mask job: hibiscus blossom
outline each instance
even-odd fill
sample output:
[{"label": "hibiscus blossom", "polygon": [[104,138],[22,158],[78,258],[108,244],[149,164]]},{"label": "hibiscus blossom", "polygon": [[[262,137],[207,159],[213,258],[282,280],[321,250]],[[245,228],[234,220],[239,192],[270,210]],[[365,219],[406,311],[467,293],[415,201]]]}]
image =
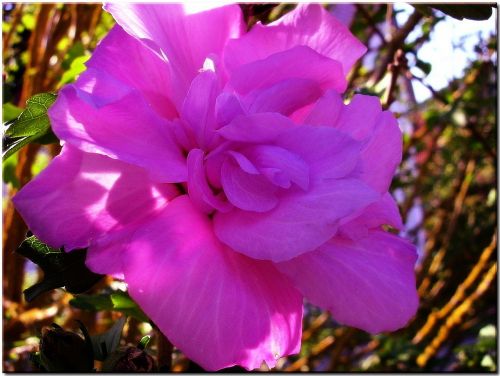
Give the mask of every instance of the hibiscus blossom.
[{"label": "hibiscus blossom", "polygon": [[328,311],[341,323],[374,333],[402,328],[415,312],[418,303],[413,269],[416,255],[413,245],[382,229],[382,225],[402,226],[397,206],[387,190],[401,158],[401,134],[392,113],[382,111],[378,98],[358,95],[346,106],[341,97],[351,65],[367,50],[350,32],[319,5],[300,5],[271,25],[256,25],[246,33],[239,7],[235,5],[189,13],[182,5],[116,4],[105,5],[118,23],[94,51],[85,71],[76,82],[63,88],[49,113],[54,132],[64,143],[62,153],[13,199],[30,230],[52,247],[88,248],[87,266],[96,273],[120,274],[128,285],[129,293],[176,347],[209,371],[240,364],[249,370],[259,367],[264,360],[272,368],[279,357],[299,352],[300,346],[303,297]]}]

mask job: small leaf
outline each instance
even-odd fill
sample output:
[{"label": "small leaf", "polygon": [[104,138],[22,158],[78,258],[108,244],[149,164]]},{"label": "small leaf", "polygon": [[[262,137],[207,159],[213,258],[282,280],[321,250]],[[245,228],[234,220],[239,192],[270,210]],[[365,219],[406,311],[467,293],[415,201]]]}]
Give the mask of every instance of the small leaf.
[{"label": "small leaf", "polygon": [[138,348],[141,350],[144,350],[148,345],[151,339],[151,336],[147,335],[146,334],[140,341],[137,347]]},{"label": "small leaf", "polygon": [[[26,101],[27,106],[17,118],[4,124],[4,129],[2,142],[3,148],[3,154],[2,156],[4,160],[21,148],[29,143],[38,139],[42,140],[42,136],[51,133],[50,122],[47,112],[58,96],[52,93],[41,93],[33,96]],[[45,142],[49,140],[52,142],[57,141],[53,133],[51,137],[45,139]]]},{"label": "small leaf", "polygon": [[103,277],[90,271],[85,265],[86,249],[73,250],[67,253],[60,249],[49,247],[34,236],[28,236],[16,251],[16,252],[29,259],[40,267],[44,273],[44,277],[42,281],[32,286],[24,291],[25,299],[29,302],[42,293],[56,288],[63,287],[70,293],[80,293],[87,290]]},{"label": "small leaf", "polygon": [[69,304],[76,308],[93,311],[108,310],[118,311],[133,317],[142,322],[149,322],[148,318],[140,308],[130,297],[126,292],[120,292],[122,291],[110,294],[90,295],[84,295],[84,294],[77,296],[70,300]]},{"label": "small leaf", "polygon": [[53,104],[57,97],[57,95],[50,93],[39,93],[27,100],[25,109],[9,127],[5,133],[8,137],[20,137],[38,135],[43,135],[50,127],[50,122],[47,113],[49,107]]},{"label": "small leaf", "polygon": [[447,15],[453,18],[460,20],[466,19],[471,20],[477,20],[477,21],[490,19],[492,12],[493,4],[429,4],[431,5],[423,4],[417,4],[419,5],[414,5],[416,9],[425,15],[431,15],[431,8],[438,10]]},{"label": "small leaf", "polygon": [[22,112],[23,110],[20,108],[10,103],[6,103],[2,105],[2,111],[3,121],[4,123],[12,120],[17,118]]},{"label": "small leaf", "polygon": [[75,297],[69,301],[70,305],[74,307],[79,309],[92,311],[109,310],[113,310],[113,303],[109,295],[88,295],[82,294]]},{"label": "small leaf", "polygon": [[95,360],[104,361],[108,355],[115,351],[118,348],[123,328],[126,322],[126,318],[127,317],[123,316],[115,323],[111,329],[104,333],[90,337],[92,342],[94,357]]}]

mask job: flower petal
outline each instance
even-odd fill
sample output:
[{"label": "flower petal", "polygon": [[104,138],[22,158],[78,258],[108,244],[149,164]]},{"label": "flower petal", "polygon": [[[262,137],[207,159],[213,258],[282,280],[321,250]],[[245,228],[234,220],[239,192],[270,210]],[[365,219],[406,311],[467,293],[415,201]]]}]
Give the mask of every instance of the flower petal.
[{"label": "flower petal", "polygon": [[263,59],[239,66],[231,73],[228,85],[242,95],[248,94],[253,90],[265,88],[284,80],[294,78],[310,80],[315,82],[322,90],[334,89],[341,93],[345,90],[347,83],[343,74],[340,63],[327,57],[323,56],[319,54],[309,47],[300,45],[284,51],[273,54]]},{"label": "flower petal", "polygon": [[114,101],[116,91],[120,84],[137,89],[157,113],[168,119],[174,118],[177,114],[176,109],[169,96],[172,92],[168,62],[158,56],[133,37],[126,33],[119,25],[115,26],[99,44],[86,64],[89,69],[83,72],[77,81],[76,86],[92,94],[94,100],[97,93],[104,104]]},{"label": "flower petal", "polygon": [[209,150],[214,141],[214,137],[218,136],[214,131],[216,126],[214,109],[217,97],[220,91],[219,83],[216,74],[212,71],[203,71],[194,78],[183,104],[181,114],[183,119],[190,128],[191,133],[193,134],[198,146],[202,149]]},{"label": "flower petal", "polygon": [[156,180],[167,182],[181,182],[186,180],[187,175],[185,158],[171,136],[170,125],[168,121],[158,116],[149,106],[137,91],[133,91],[121,99],[100,108],[94,106],[79,98],[77,89],[71,84],[61,90],[55,103],[49,110],[49,115],[54,132],[61,139],[87,152],[103,154],[147,169]]},{"label": "flower petal", "polygon": [[259,113],[255,114],[238,116],[229,124],[221,128],[217,131],[220,135],[228,140],[235,141],[239,141],[247,143],[261,143],[270,142],[276,140],[280,134],[289,129],[295,127],[294,123],[286,117],[277,113]]},{"label": "flower petal", "polygon": [[228,158],[222,163],[221,174],[221,181],[224,192],[231,203],[240,209],[257,212],[266,212],[272,209],[278,204],[278,200],[276,196],[277,187],[270,182],[263,176],[259,174],[252,174],[244,171],[233,158]]},{"label": "flower petal", "polygon": [[314,102],[322,93],[320,86],[315,81],[308,79],[292,78],[280,81],[266,88],[255,90],[249,95],[244,98],[244,102],[250,113],[265,112],[277,112],[287,116]]},{"label": "flower petal", "polygon": [[194,208],[187,196],[181,196],[170,203],[167,209],[147,226],[136,232],[127,252],[125,276],[132,297],[176,347],[207,370],[216,370],[238,364],[248,369],[258,368],[264,360],[272,368],[279,357],[298,352],[300,347],[302,302],[301,296],[275,269],[271,263],[256,261],[236,253],[224,246],[214,237],[209,219]]},{"label": "flower petal", "polygon": [[418,308],[418,298],[414,273],[414,266],[417,256],[414,246],[407,241],[382,231],[372,231],[365,238],[354,240],[334,238],[317,250],[277,265],[279,269],[289,277],[310,302],[331,311],[333,318],[343,324],[362,329],[371,333],[396,330],[405,326]]},{"label": "flower petal", "polygon": [[339,223],[342,218],[357,212],[378,199],[379,195],[360,180],[352,179],[325,179],[317,181],[311,181],[310,189],[306,192],[297,187],[294,191],[292,186],[286,194],[281,197],[278,206],[272,210],[264,213],[258,213],[235,209],[227,213],[216,213],[214,217],[214,230],[220,240],[235,250],[255,259],[271,260],[275,262],[285,261],[303,253],[312,251],[329,239],[336,233]]},{"label": "flower petal", "polygon": [[392,113],[385,111],[380,114],[377,120],[373,134],[370,140],[363,150],[361,156],[361,178],[377,190],[382,193],[388,190],[397,168],[401,162],[402,156],[402,134],[399,128],[397,121]]},{"label": "flower petal", "polygon": [[204,212],[209,213],[216,209],[223,212],[230,210],[233,206],[228,202],[219,195],[214,194],[210,187],[205,174],[204,163],[204,154],[202,150],[198,149],[192,149],[188,155],[188,190],[191,200]]},{"label": "flower petal", "polygon": [[176,103],[181,103],[187,91],[192,80],[202,67],[205,60],[210,54],[222,55],[223,48],[229,38],[237,38],[243,30],[243,25],[241,11],[237,5],[230,5],[218,8],[192,13],[187,11],[185,4],[150,4],[128,3],[108,3],[103,8],[111,13],[117,22],[126,32],[142,41],[160,55],[166,56],[172,66],[176,98]]},{"label": "flower petal", "polygon": [[15,206],[32,232],[45,242],[54,247],[63,247],[70,249],[87,247],[92,240],[100,238],[110,232],[117,231],[140,221],[165,207],[170,198],[174,198],[178,191],[170,184],[157,185],[149,180],[147,172],[137,167],[99,155],[82,152],[66,143],[60,155],[32,181],[20,190],[13,199]]},{"label": "flower petal", "polygon": [[309,165],[311,176],[317,176],[325,179],[340,178],[346,176],[354,169],[358,162],[362,145],[354,140],[346,134],[329,127],[325,127],[297,126],[281,134],[276,144],[300,156]]},{"label": "flower petal", "polygon": [[342,221],[343,223],[339,230],[342,234],[349,237],[354,240],[360,237],[366,236],[369,230],[378,229],[383,225],[389,225],[400,230],[404,227],[402,221],[398,206],[391,194],[387,192],[379,200],[368,206],[359,214],[346,218]]},{"label": "flower petal", "polygon": [[308,46],[324,56],[341,62],[343,69],[343,74],[346,75],[355,61],[366,52],[366,47],[357,40],[344,25],[332,16],[320,4],[299,4],[294,10],[269,25],[256,24],[249,32],[238,39],[230,41],[225,50],[225,63],[228,70],[233,70],[238,66],[257,60],[263,59],[274,53],[282,51],[298,45]]}]

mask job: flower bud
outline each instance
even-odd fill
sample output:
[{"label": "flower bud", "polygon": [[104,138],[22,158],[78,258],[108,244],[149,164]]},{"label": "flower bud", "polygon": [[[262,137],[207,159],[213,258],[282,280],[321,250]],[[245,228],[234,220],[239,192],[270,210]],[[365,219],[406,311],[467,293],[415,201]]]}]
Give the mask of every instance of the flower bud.
[{"label": "flower bud", "polygon": [[105,372],[156,372],[157,370],[154,359],[147,352],[136,347],[128,346],[130,347],[123,347],[114,352],[107,357],[103,364],[102,371]]},{"label": "flower bud", "polygon": [[40,357],[41,365],[49,372],[92,372],[94,368],[92,349],[80,335],[63,329],[54,323],[51,328],[42,328],[42,336],[40,344]]}]

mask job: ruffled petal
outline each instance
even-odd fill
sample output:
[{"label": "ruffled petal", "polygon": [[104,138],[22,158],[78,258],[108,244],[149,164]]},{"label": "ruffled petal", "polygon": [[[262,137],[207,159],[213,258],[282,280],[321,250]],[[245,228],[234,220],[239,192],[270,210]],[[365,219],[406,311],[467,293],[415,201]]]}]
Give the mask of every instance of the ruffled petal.
[{"label": "ruffled petal", "polygon": [[137,89],[145,99],[154,109],[157,113],[168,119],[173,119],[178,114],[171,100],[172,90],[168,62],[157,55],[123,30],[119,25],[115,26],[99,44],[86,64],[88,68],[75,83],[77,87],[90,94],[92,99],[98,99],[101,105],[112,102],[120,97],[116,92],[123,85],[131,89]]},{"label": "ruffled petal", "polygon": [[218,136],[215,132],[216,123],[214,110],[217,97],[220,91],[220,89],[217,75],[212,71],[203,71],[194,78],[183,104],[181,114],[183,119],[186,123],[198,146],[202,149],[209,150]]},{"label": "ruffled petal", "polygon": [[401,163],[402,153],[402,135],[394,115],[387,111],[383,111],[379,99],[373,96],[355,95],[348,105],[343,105],[339,94],[333,91],[329,91],[321,98],[317,102],[305,119],[303,124],[314,125],[320,125],[333,127],[363,144],[360,154],[359,177],[364,180],[375,189],[381,193],[385,193],[388,189],[397,167]]},{"label": "ruffled petal", "polygon": [[295,127],[294,123],[286,117],[277,113],[259,113],[255,114],[238,116],[229,124],[219,129],[217,133],[228,140],[234,141],[238,141],[246,143],[265,143],[274,141],[285,131]]},{"label": "ruffled petal", "polygon": [[387,111],[383,111],[377,119],[373,134],[370,140],[364,148],[361,155],[361,178],[381,193],[386,192],[389,188],[393,177],[402,159],[402,151],[403,143],[402,134],[394,115]]},{"label": "ruffled petal", "polygon": [[321,88],[313,79],[291,78],[280,81],[266,88],[254,90],[248,95],[243,98],[246,107],[249,113],[268,112],[277,112],[286,116],[290,115],[299,110],[312,103],[321,96],[322,92]]},{"label": "ruffled petal", "polygon": [[229,39],[239,37],[243,30],[243,25],[241,11],[237,5],[231,5],[199,12],[191,12],[187,9],[187,4],[154,4],[120,3],[107,3],[103,8],[111,13],[117,22],[126,32],[142,41],[161,56],[166,56],[172,67],[173,73],[176,103],[181,104],[192,80],[203,65],[206,58],[213,54],[221,56],[224,47]]},{"label": "ruffled petal", "polygon": [[416,312],[418,305],[418,299],[414,271],[414,265],[417,258],[415,247],[407,241],[382,231],[372,231],[365,238],[354,240],[335,238],[314,251],[277,265],[278,269],[288,276],[310,302],[330,311],[334,319],[343,324],[362,329],[371,333],[396,330],[404,327]]},{"label": "ruffled petal", "polygon": [[49,115],[54,132],[59,138],[87,152],[103,154],[147,169],[155,180],[166,182],[179,182],[186,181],[187,175],[185,158],[173,138],[169,122],[157,115],[143,98],[138,91],[133,91],[119,100],[99,108],[79,97],[79,90],[72,85],[68,85],[60,91],[58,98],[49,110]]},{"label": "ruffled petal", "polygon": [[173,344],[190,358],[207,370],[216,370],[238,364],[250,370],[259,367],[264,360],[272,368],[279,357],[297,353],[300,347],[302,308],[302,297],[274,267],[271,263],[253,260],[232,251],[223,245],[214,237],[209,219],[194,208],[187,196],[181,196],[170,203],[167,209],[147,226],[136,232],[129,246],[126,259],[125,277],[131,295]]},{"label": "ruffled petal", "polygon": [[45,242],[54,247],[64,247],[70,249],[87,247],[91,242],[112,232],[127,228],[164,208],[170,199],[177,195],[177,190],[171,185],[165,184],[159,185],[151,182],[145,170],[101,155],[86,153],[66,144],[58,157],[32,181],[20,190],[13,199],[15,206],[32,232]]},{"label": "ruffled petal", "polygon": [[258,213],[235,209],[227,213],[216,213],[214,217],[214,229],[217,236],[221,241],[237,251],[256,259],[270,260],[277,262],[287,260],[306,252],[312,251],[329,239],[336,233],[341,219],[359,211],[378,199],[379,195],[360,180],[352,179],[325,179],[317,181],[312,181],[309,190],[305,192],[299,188],[291,187],[280,199],[278,206],[272,210],[264,213]]},{"label": "ruffled petal", "polygon": [[324,127],[299,126],[282,133],[276,142],[276,144],[300,156],[309,165],[311,176],[326,179],[335,179],[343,177],[349,174],[356,166],[358,162],[362,144],[354,140],[348,135],[329,127]]},{"label": "ruffled petal", "polygon": [[382,225],[389,225],[396,229],[400,230],[403,228],[403,224],[397,203],[393,198],[390,193],[386,192],[379,200],[368,206],[358,215],[354,215],[344,219],[338,232],[355,240],[360,237],[365,237],[369,230],[380,229]]},{"label": "ruffled petal", "polygon": [[331,59],[339,61],[342,65],[343,74],[346,75],[356,60],[365,53],[366,47],[350,33],[347,27],[332,16],[320,4],[299,4],[294,10],[269,25],[256,24],[249,32],[238,39],[230,41],[225,50],[225,65],[231,71],[241,65],[265,58],[270,55],[298,45],[304,45]]},{"label": "ruffled petal", "polygon": [[276,196],[277,187],[270,182],[262,175],[249,173],[243,170],[232,158],[228,158],[222,163],[221,174],[221,181],[224,192],[230,202],[237,207],[243,210],[258,212],[266,212],[275,207],[278,203],[278,199]]},{"label": "ruffled petal", "polygon": [[310,80],[316,83],[317,86],[323,90],[334,89],[339,92],[343,92],[347,84],[340,63],[327,57],[321,55],[309,47],[300,45],[284,51],[273,54],[261,60],[254,61],[240,66],[235,69],[231,73],[228,85],[237,92],[242,95],[248,94],[253,90],[265,88],[284,80],[293,78]]},{"label": "ruffled petal", "polygon": [[210,187],[205,173],[204,162],[204,154],[202,150],[198,149],[192,149],[188,155],[188,190],[190,198],[197,207],[204,212],[209,213],[216,209],[223,212],[229,211],[232,207],[231,203],[221,197],[223,194],[215,195]]}]

